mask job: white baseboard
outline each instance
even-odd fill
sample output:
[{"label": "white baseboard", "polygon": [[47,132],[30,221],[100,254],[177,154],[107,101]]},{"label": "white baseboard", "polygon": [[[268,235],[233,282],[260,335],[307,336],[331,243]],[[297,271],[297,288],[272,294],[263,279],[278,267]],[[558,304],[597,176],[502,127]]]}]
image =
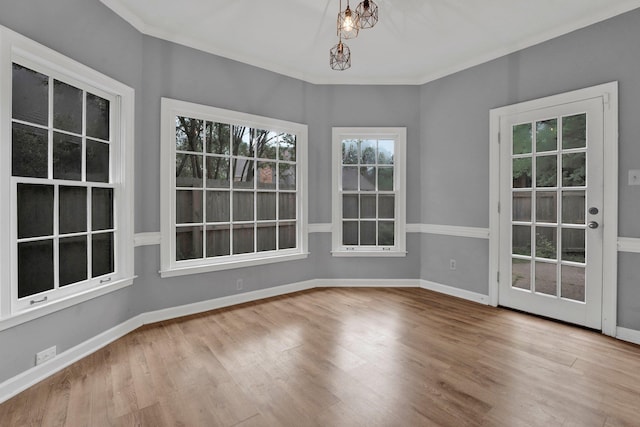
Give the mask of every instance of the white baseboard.
[{"label": "white baseboard", "polygon": [[0,384],[0,403],[1,403],[54,374],[77,361],[91,354],[141,326],[142,327],[141,316],[136,316],[76,346],[57,355],[52,359],[40,365],[38,365],[18,375],[7,380]]},{"label": "white baseboard", "polygon": [[437,283],[425,280],[420,280],[420,287],[425,289],[460,298],[479,303],[485,305],[489,304],[489,296],[457,288],[450,286]]},{"label": "white baseboard", "polygon": [[144,324],[148,324],[200,313],[244,303],[287,294],[310,289],[317,287],[314,280],[310,280],[292,284],[279,286],[256,291],[252,291],[204,301],[145,313],[141,315]]},{"label": "white baseboard", "polygon": [[343,287],[347,288],[364,287],[382,287],[386,288],[401,287],[417,287],[460,298],[485,305],[488,305],[489,297],[485,295],[429,281],[418,279],[315,279],[315,287]]},{"label": "white baseboard", "polygon": [[640,330],[629,329],[621,327],[616,327],[616,338],[625,341],[640,345]]},{"label": "white baseboard", "polygon": [[315,279],[315,287],[385,287],[389,288],[398,287],[420,287],[420,279]]}]

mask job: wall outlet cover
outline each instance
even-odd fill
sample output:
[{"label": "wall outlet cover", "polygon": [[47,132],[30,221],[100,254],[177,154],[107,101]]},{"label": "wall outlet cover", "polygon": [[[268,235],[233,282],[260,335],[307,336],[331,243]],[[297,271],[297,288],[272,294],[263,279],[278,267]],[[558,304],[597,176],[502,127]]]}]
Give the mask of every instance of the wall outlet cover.
[{"label": "wall outlet cover", "polygon": [[36,365],[42,364],[43,363],[54,358],[56,355],[56,350],[57,352],[56,346],[52,346],[52,347],[46,349],[36,354]]}]

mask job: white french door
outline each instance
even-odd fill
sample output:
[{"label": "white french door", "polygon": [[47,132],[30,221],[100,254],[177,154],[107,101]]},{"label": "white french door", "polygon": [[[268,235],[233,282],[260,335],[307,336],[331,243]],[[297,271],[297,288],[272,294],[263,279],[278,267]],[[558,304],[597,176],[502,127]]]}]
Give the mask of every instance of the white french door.
[{"label": "white french door", "polygon": [[597,329],[602,329],[603,297],[603,233],[607,226],[604,198],[604,142],[605,138],[604,115],[606,96],[596,96],[574,101],[563,102],[561,97],[548,98],[549,102],[506,107],[496,112],[499,118],[499,229],[498,304],[509,307]]}]

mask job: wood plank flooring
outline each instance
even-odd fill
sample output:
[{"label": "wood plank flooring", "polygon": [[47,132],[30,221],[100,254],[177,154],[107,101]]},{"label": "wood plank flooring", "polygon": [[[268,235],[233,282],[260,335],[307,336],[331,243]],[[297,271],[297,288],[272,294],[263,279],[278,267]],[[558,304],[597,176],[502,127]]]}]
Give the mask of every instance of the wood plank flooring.
[{"label": "wood plank flooring", "polygon": [[334,288],[312,290],[146,326],[133,332],[0,405],[0,426],[451,426],[640,426],[640,347],[606,337],[598,333],[502,309],[488,307],[420,289]]}]

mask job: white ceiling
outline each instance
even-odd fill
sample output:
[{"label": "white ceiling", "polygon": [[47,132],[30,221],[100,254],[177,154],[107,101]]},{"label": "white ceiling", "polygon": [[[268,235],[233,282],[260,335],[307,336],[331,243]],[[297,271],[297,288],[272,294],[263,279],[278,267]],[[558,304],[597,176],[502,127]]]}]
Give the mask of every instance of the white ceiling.
[{"label": "white ceiling", "polygon": [[[639,7],[640,0],[375,0],[379,6],[380,21],[374,28],[361,31],[357,38],[345,41],[352,53],[352,67],[344,72],[329,69],[329,49],[337,43],[336,18],[339,8],[338,0],[100,0],[143,33],[314,83],[347,84],[421,84],[558,36]],[[351,6],[354,10],[359,0],[352,0]]]}]

